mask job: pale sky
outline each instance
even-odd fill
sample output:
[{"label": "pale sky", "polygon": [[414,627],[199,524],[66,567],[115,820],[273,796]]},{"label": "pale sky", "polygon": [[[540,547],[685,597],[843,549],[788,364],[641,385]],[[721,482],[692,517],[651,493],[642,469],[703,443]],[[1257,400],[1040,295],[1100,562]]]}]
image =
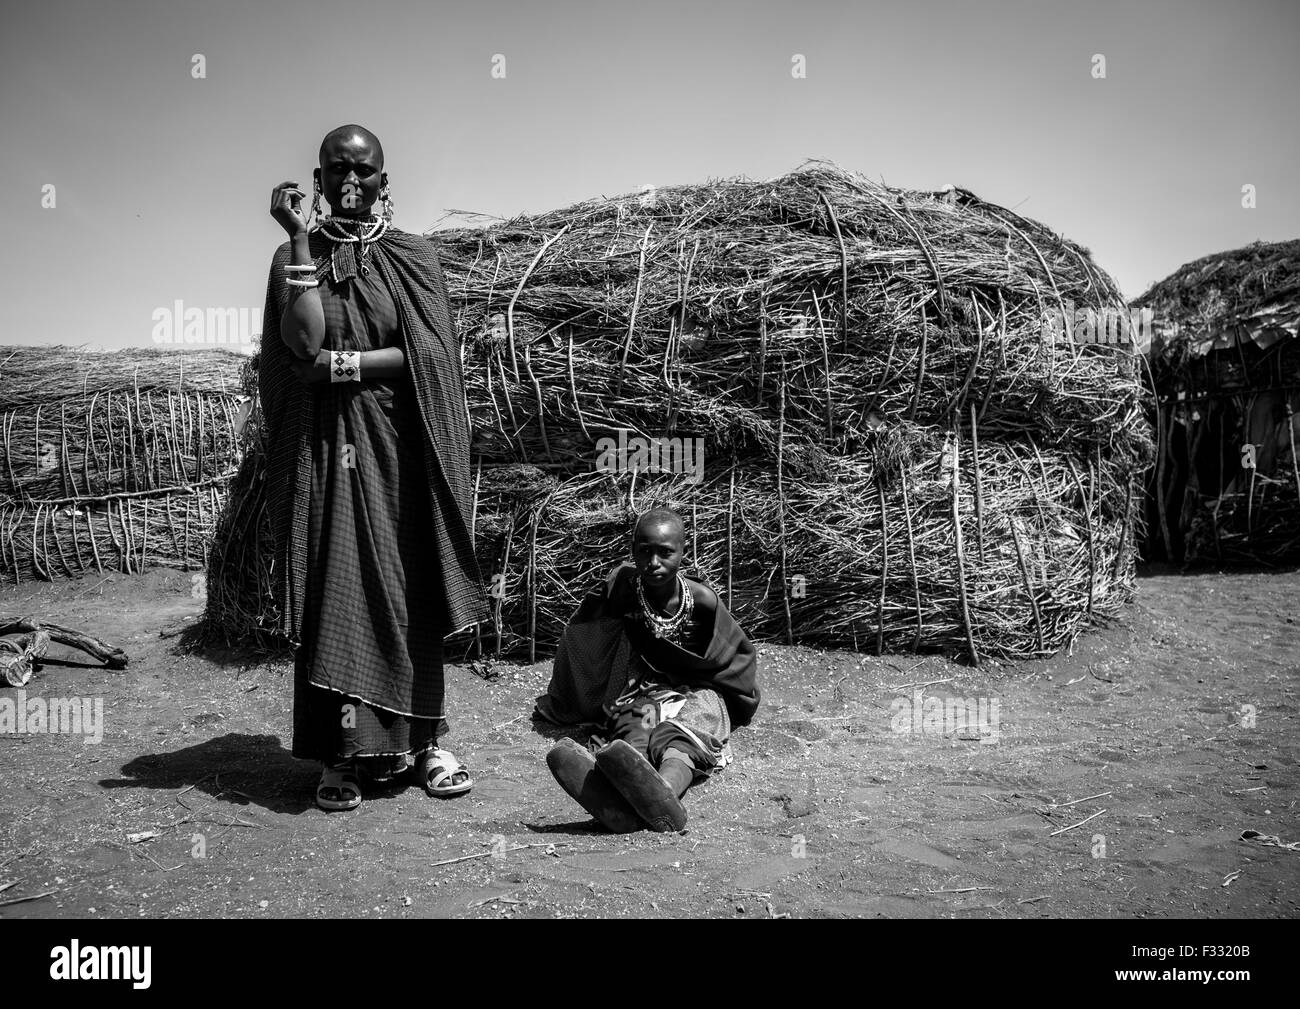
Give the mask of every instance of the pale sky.
[{"label": "pale sky", "polygon": [[[423,231],[453,208],[505,216],[554,208],[593,196],[736,175],[764,178],[789,172],[809,157],[826,157],[895,186],[933,189],[950,182],[1035,219],[1088,247],[1130,299],[1186,261],[1253,241],[1300,237],[1300,129],[1300,4],[1297,0],[1073,2],[884,2],[692,0],[688,2],[344,2],[340,0],[44,0],[9,8],[0,42],[3,317],[0,343],[88,343],[107,347],[152,346],[153,310],[174,305],[262,308],[271,253],[285,236],[268,214],[270,189],[287,178],[309,186],[320,140],[335,125],[359,121],[382,138],[400,228]],[[806,57],[807,79],[791,78],[791,56]],[[506,56],[506,79],[490,76],[494,53]],[[190,76],[195,53],[206,56],[206,79]],[[1242,208],[1242,185],[1255,186],[1257,208]],[[1106,79],[1092,77],[1094,54],[1105,56]],[[57,206],[42,208],[43,187],[53,185]]]}]

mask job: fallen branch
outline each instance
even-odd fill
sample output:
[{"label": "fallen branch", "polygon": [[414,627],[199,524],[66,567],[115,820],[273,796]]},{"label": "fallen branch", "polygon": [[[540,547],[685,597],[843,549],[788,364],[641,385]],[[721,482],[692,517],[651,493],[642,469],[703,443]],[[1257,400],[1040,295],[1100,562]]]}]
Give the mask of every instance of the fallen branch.
[{"label": "fallen branch", "polygon": [[1052,832],[1049,836],[1055,836],[1083,825],[1098,817],[1108,811],[1104,809],[1077,823],[1064,827]]},{"label": "fallen branch", "polygon": [[13,898],[4,901],[0,901],[0,907],[32,901],[38,900],[52,895],[61,891],[56,889],[42,893],[28,896]]},{"label": "fallen branch", "polygon": [[1114,791],[1109,791],[1078,799],[1065,803],[1050,803],[1049,806],[1053,808],[1064,808],[1093,799],[1112,795]]},{"label": "fallen branch", "polygon": [[566,846],[568,842],[545,842],[520,845],[511,847],[498,852],[494,849],[484,852],[439,861],[430,863],[430,867],[442,866],[506,853],[530,848]]}]

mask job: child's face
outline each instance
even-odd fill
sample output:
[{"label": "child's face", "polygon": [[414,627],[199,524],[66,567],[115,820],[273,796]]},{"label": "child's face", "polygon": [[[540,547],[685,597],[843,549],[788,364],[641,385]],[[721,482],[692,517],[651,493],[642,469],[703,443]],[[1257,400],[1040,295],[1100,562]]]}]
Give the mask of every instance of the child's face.
[{"label": "child's face", "polygon": [[674,530],[670,524],[647,524],[636,531],[633,546],[633,558],[642,579],[647,586],[661,587],[674,581],[681,564],[683,545],[681,533]]}]

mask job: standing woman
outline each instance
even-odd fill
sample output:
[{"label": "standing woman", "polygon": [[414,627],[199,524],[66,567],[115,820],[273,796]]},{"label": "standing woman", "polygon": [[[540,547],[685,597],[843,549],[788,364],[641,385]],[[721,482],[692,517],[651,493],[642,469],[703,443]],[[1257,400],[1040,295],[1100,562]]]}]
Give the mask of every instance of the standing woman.
[{"label": "standing woman", "polygon": [[[350,124],[327,134],[320,148],[312,216],[323,194],[333,213],[310,229],[300,207],[305,195],[292,180],[274,187],[270,213],[290,237],[274,254],[269,277],[259,375],[268,459],[266,493],[275,546],[273,571],[284,628],[296,652],[292,755],[324,763],[316,804],[327,810],[355,809],[362,801],[360,770],[381,781],[409,767],[430,795],[460,795],[471,788],[469,773],[436,740],[448,730],[444,716],[443,637],[485,618],[486,610],[473,545],[468,421],[459,349],[439,260],[432,241],[391,227],[392,208],[380,142],[369,130]],[[385,213],[370,213],[378,199]]]}]

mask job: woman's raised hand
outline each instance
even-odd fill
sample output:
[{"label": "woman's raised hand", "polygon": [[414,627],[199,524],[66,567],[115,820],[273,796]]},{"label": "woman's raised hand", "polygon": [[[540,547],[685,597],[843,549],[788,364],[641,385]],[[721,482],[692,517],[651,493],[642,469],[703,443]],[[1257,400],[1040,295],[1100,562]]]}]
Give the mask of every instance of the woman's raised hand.
[{"label": "woman's raised hand", "polygon": [[291,239],[307,233],[307,222],[301,208],[301,202],[305,197],[305,193],[299,188],[297,181],[286,181],[273,188],[270,211],[271,215],[284,229]]}]

